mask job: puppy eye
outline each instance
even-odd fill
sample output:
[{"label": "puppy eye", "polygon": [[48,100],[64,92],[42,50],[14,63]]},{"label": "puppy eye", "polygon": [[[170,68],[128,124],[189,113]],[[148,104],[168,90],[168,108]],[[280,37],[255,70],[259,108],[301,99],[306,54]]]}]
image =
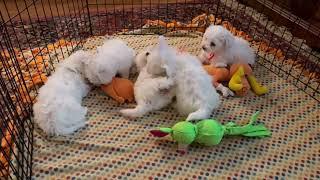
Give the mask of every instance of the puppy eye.
[{"label": "puppy eye", "polygon": [[147,51],[146,56],[150,55],[149,51],[148,53]]},{"label": "puppy eye", "polygon": [[212,46],[215,46],[215,44],[216,43],[212,42],[211,41],[210,46],[214,47]]}]

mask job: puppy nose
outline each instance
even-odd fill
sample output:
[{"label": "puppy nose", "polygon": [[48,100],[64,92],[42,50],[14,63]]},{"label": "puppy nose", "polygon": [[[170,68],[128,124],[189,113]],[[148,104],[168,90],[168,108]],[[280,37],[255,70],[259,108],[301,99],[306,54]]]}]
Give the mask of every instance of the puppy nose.
[{"label": "puppy nose", "polygon": [[206,47],[204,46],[202,46],[202,48],[205,52],[206,51]]}]

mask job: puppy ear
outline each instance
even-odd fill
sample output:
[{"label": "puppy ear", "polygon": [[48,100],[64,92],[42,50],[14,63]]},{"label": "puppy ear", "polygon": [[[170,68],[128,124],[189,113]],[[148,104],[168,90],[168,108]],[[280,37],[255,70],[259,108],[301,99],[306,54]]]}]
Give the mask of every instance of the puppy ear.
[{"label": "puppy ear", "polygon": [[169,46],[166,41],[164,37],[165,36],[159,36],[159,53],[161,58],[165,57],[167,56],[168,48],[169,50],[168,46]]},{"label": "puppy ear", "polygon": [[[167,62],[171,62],[175,60],[176,52],[174,49],[169,46],[167,42],[163,36],[160,36],[159,39],[159,51],[160,59],[163,61]],[[164,63],[162,64],[166,64],[168,63]]]},{"label": "puppy ear", "polygon": [[234,37],[232,35],[229,31],[226,31],[222,37],[223,37],[224,44],[226,48],[229,48],[230,47]]},{"label": "puppy ear", "polygon": [[159,36],[159,40],[158,38],[159,43],[159,47],[160,49],[165,48],[169,47],[168,46],[167,42],[166,41],[164,36]]},{"label": "puppy ear", "polygon": [[99,70],[97,74],[98,77],[101,84],[107,84],[111,82],[113,77],[111,76],[110,75],[110,74],[108,70]]},{"label": "puppy ear", "polygon": [[176,52],[168,45],[164,37],[162,36],[160,36],[159,39],[159,52],[162,63],[161,61],[161,67],[164,68],[165,71],[167,76],[170,77],[174,76],[175,71],[176,67],[175,60],[176,56]]},{"label": "puppy ear", "polygon": [[175,73],[174,68],[173,66],[172,68],[173,65],[164,64],[162,67],[165,71],[166,72],[166,76],[168,77],[172,77],[175,75],[174,71]]},{"label": "puppy ear", "polygon": [[147,63],[147,57],[145,56],[145,52],[143,52],[139,53],[139,54],[135,56],[134,61],[135,64],[139,72],[143,67],[145,67]]},{"label": "puppy ear", "polygon": [[90,62],[90,59],[81,59],[81,62],[82,64],[87,66]]},{"label": "puppy ear", "polygon": [[90,55],[89,52],[83,51],[84,50],[79,50],[74,52],[67,58],[72,59],[74,59],[76,61],[84,62],[89,60],[90,59]]},{"label": "puppy ear", "polygon": [[110,83],[113,77],[113,74],[111,74],[109,69],[107,68],[109,67],[102,67],[98,64],[92,64],[94,67],[94,69],[91,68],[90,70],[92,74],[93,74],[97,77],[101,84],[106,84]]},{"label": "puppy ear", "polygon": [[172,57],[173,53],[172,55],[173,52],[171,51],[173,51],[169,45],[168,44],[164,37],[165,36],[159,36],[159,52],[161,59],[168,58],[168,57]]},{"label": "puppy ear", "polygon": [[175,58],[171,56],[173,55],[170,55],[171,57],[162,58],[161,60],[162,62],[161,61],[161,66],[164,70],[166,74],[167,77],[171,77],[171,78],[175,76],[176,68],[176,61],[171,59],[171,58]]}]

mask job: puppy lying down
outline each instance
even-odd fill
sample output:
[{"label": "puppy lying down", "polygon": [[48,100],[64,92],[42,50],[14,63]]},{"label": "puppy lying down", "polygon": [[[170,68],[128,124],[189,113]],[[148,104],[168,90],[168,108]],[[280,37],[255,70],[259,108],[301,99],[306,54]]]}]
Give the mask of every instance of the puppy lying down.
[{"label": "puppy lying down", "polygon": [[86,96],[90,89],[90,85],[85,79],[83,74],[84,70],[84,62],[90,60],[91,56],[88,52],[82,51],[77,51],[62,62],[59,65],[55,72],[49,77],[47,82],[40,88],[36,103],[33,106],[34,117],[35,121],[43,131],[50,135],[65,135],[70,134],[80,128],[85,126],[85,116],[88,108],[81,106],[82,98]]},{"label": "puppy lying down", "polygon": [[35,122],[37,122],[40,128],[44,130],[47,134],[54,135],[65,135],[73,133],[78,129],[85,126],[85,116],[87,112],[87,108],[81,105],[82,99],[86,96],[90,89],[91,85],[108,84],[117,73],[128,79],[130,69],[133,63],[134,56],[135,54],[132,48],[128,47],[125,42],[115,39],[111,40],[106,40],[102,46],[98,48],[96,54],[89,53],[81,50],[74,53],[62,62],[53,74],[48,79],[44,86],[40,87],[37,103],[35,103],[33,107]]},{"label": "puppy lying down", "polygon": [[[233,64],[237,63],[254,64],[255,60],[255,55],[253,50],[247,41],[239,37],[233,36],[227,29],[220,25],[210,25],[206,30],[203,36],[201,44],[202,49],[199,55],[200,61],[204,64],[211,64],[216,67],[226,67]],[[222,85],[218,83],[217,90],[222,92],[223,96],[233,96],[234,94],[229,88]]]},{"label": "puppy lying down", "polygon": [[232,34],[227,29],[220,25],[210,25],[206,30],[203,36],[201,44],[202,49],[199,55],[199,57],[202,63],[212,64],[216,67],[227,67],[227,65],[231,65],[235,63],[239,63],[254,64],[255,60],[255,55],[253,50],[247,41],[239,37],[237,37]]}]

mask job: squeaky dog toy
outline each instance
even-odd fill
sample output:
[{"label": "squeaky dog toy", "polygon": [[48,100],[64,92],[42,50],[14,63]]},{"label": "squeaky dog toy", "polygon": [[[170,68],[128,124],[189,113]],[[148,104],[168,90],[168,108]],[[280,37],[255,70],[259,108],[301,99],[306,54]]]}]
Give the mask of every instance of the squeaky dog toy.
[{"label": "squeaky dog toy", "polygon": [[115,100],[121,104],[125,102],[125,101],[132,102],[133,102],[134,98],[134,95],[133,84],[130,80],[123,78],[114,77],[111,82],[111,83],[104,85],[101,86],[102,91]]},{"label": "squeaky dog toy", "polygon": [[155,130],[150,131],[151,134],[157,137],[163,137],[169,135],[173,138],[172,139],[178,143],[178,151],[184,155],[187,151],[187,147],[193,143],[197,143],[205,146],[209,146],[218,145],[221,141],[224,136],[229,136],[236,135],[250,137],[263,137],[270,136],[271,132],[262,124],[254,125],[259,115],[259,111],[253,114],[249,123],[245,125],[241,126],[234,123],[230,122],[225,125],[220,124],[217,120],[213,119],[208,119],[202,120],[195,124],[187,121],[182,121],[177,123],[171,128],[159,128]]},{"label": "squeaky dog toy", "polygon": [[267,93],[268,93],[268,88],[265,86],[261,85],[253,74],[252,69],[248,64],[233,64],[230,68],[230,75],[231,77],[229,83],[229,88],[234,91],[235,91],[237,95],[241,96],[245,96],[251,88],[256,95],[263,95]]}]

